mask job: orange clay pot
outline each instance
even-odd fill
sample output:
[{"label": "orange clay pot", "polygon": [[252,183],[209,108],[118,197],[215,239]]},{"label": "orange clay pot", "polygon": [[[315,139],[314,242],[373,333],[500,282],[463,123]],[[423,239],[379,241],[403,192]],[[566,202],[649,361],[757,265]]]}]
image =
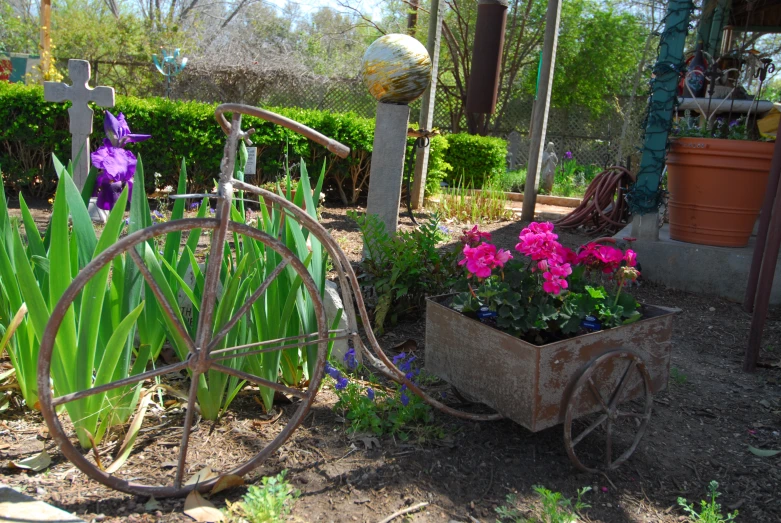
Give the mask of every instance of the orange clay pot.
[{"label": "orange clay pot", "polygon": [[747,245],[762,205],[775,143],[738,140],[687,137],[675,139],[671,144],[667,157],[668,176],[670,237],[675,240],[699,244],[730,247],[743,247]]}]

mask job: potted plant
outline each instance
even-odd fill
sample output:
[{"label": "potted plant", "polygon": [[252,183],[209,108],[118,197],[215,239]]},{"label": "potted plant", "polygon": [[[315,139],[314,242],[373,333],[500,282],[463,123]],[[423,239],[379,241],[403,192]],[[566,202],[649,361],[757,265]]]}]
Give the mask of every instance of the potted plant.
[{"label": "potted plant", "polygon": [[747,245],[761,208],[773,153],[774,143],[750,140],[745,118],[728,121],[723,118],[712,118],[703,125],[692,125],[688,113],[673,129],[674,136],[667,157],[667,183],[669,195],[668,207],[671,239],[692,243],[730,247],[742,247]]},{"label": "potted plant", "polygon": [[514,254],[488,243],[491,235],[474,228],[463,235],[463,258],[459,263],[465,267],[465,275],[458,293],[427,299],[426,369],[451,384],[466,397],[475,398],[532,431],[538,431],[565,421],[569,403],[577,416],[598,409],[596,399],[587,390],[585,400],[575,400],[578,379],[592,367],[597,386],[611,387],[625,379],[629,371],[617,361],[624,360],[641,372],[624,391],[627,399],[638,397],[644,388],[647,397],[665,388],[669,372],[672,310],[638,303],[627,288],[639,275],[635,252],[597,243],[586,244],[577,253],[560,245],[551,223],[532,223],[521,232]]}]

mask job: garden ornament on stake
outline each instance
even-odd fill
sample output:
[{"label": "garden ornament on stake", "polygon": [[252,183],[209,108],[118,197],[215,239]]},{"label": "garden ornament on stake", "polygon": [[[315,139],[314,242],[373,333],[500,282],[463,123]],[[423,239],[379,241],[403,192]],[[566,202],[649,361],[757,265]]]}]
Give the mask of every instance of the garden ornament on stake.
[{"label": "garden ornament on stake", "polygon": [[90,164],[90,144],[89,137],[93,130],[93,110],[88,106],[88,102],[93,102],[102,107],[113,107],[115,102],[114,88],[101,86],[93,89],[89,85],[91,72],[89,62],[85,60],[78,60],[70,59],[68,63],[69,75],[73,83],[72,85],[58,82],[44,82],[44,97],[46,101],[55,102],[72,102],[69,112],[72,141],[71,158],[74,163],[73,179],[80,191],[84,186],[89,172]]},{"label": "garden ornament on stake", "polygon": [[188,59],[184,56],[179,61],[180,49],[176,48],[172,54],[161,48],[162,60],[159,60],[156,54],[151,55],[156,69],[166,78],[166,98],[170,98],[170,92],[172,79],[183,71],[186,66]]}]

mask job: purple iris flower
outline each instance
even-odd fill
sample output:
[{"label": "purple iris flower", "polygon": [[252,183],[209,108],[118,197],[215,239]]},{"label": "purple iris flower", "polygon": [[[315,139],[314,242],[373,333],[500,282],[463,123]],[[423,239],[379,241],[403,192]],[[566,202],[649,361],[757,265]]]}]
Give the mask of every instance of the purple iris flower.
[{"label": "purple iris flower", "polygon": [[571,160],[573,157],[573,153],[570,151],[566,151],[563,156],[565,160]]},{"label": "purple iris flower", "polygon": [[199,202],[195,202],[191,204],[190,207],[191,210],[195,210],[199,208],[200,204]]},{"label": "purple iris flower", "polygon": [[104,129],[106,136],[101,147],[91,154],[92,164],[101,171],[96,180],[94,196],[97,196],[97,206],[104,210],[112,210],[124,187],[128,186],[129,198],[132,194],[133,178],[135,173],[137,161],[133,153],[124,149],[125,145],[150,139],[151,135],[132,134],[122,113],[118,117],[114,117],[109,111],[105,111]]},{"label": "purple iris flower", "polygon": [[739,120],[734,120],[729,123],[729,128],[732,128],[738,125],[739,125]]},{"label": "purple iris flower", "polygon": [[400,397],[400,400],[402,404],[404,407],[408,406],[410,400],[406,393],[402,393]]},{"label": "purple iris flower", "polygon": [[375,391],[370,387],[369,386],[366,390],[367,397],[372,401],[376,400],[375,399]]},{"label": "purple iris flower", "polygon": [[341,377],[343,378],[338,379],[336,384],[335,387],[336,390],[344,390],[347,386],[349,382],[347,378],[345,377]]},{"label": "purple iris flower", "polygon": [[335,380],[339,380],[341,377],[341,373],[335,368],[328,363],[326,363],[325,370],[326,374],[328,375]]},{"label": "purple iris flower", "polygon": [[406,358],[406,354],[407,353],[403,352],[395,356],[392,361],[394,365],[398,365],[398,363]]},{"label": "purple iris flower", "polygon": [[144,141],[152,137],[151,135],[139,134],[133,134],[130,130],[124,115],[120,112],[116,118],[109,111],[105,111],[104,128],[105,133],[112,146],[121,148],[130,143],[134,143]]}]

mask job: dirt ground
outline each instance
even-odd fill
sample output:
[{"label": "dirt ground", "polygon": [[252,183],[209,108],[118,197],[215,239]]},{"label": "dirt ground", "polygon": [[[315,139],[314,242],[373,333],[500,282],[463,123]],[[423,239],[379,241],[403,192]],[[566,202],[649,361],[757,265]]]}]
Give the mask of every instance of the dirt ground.
[{"label": "dirt ground", "polygon": [[[516,493],[523,511],[538,500],[531,487],[538,484],[573,498],[580,487],[593,487],[583,500],[592,506],[582,512],[585,522],[682,522],[682,512],[675,501],[681,496],[696,502],[704,498],[709,481],[718,480],[724,511],[739,509],[738,522],[781,522],[781,456],[757,457],[748,448],[781,449],[781,309],[771,308],[763,340],[762,367],[755,375],[741,372],[742,353],[747,342],[751,317],[734,302],[668,290],[644,281],[633,293],[642,302],[680,308],[682,312],[674,318],[672,373],[668,389],[655,396],[653,414],[647,434],[629,462],[607,476],[582,473],[573,468],[564,449],[561,426],[533,434],[510,421],[480,423],[463,421],[437,413],[433,422],[441,427],[446,437],[425,444],[380,437],[378,447],[347,435],[343,420],[332,409],[337,397],[328,387],[319,394],[310,414],[286,444],[247,478],[252,481],[288,468],[290,481],[302,492],[292,514],[295,521],[349,521],[376,522],[404,507],[428,501],[427,507],[406,517],[408,521],[457,522],[495,522],[495,508],[504,504],[507,494]],[[88,479],[61,456],[43,429],[41,417],[16,408],[0,413],[0,481],[91,521],[192,521],[182,513],[183,500],[159,500],[159,506],[145,506],[148,499],[116,492]],[[233,414],[216,427],[201,423],[194,432],[195,465],[205,465],[227,454],[240,458],[283,429],[281,421],[265,418],[248,391],[237,400]],[[154,454],[147,466],[124,471],[130,476],[163,478],[172,471],[164,466],[175,453],[175,438],[139,441],[140,450]],[[325,208],[323,221],[353,261],[361,255],[360,234],[341,208]],[[420,359],[425,358],[423,317],[391,328],[379,341],[387,349],[414,339]],[[53,465],[45,472],[33,473],[8,468],[8,462],[35,454],[44,448],[53,456]],[[485,225],[501,248],[514,248],[521,222]],[[211,496],[216,506],[241,498],[243,487]],[[564,233],[563,243],[573,246],[586,241],[586,237]],[[46,210],[37,210],[41,224],[46,222]],[[278,405],[286,415],[295,405]]]}]

